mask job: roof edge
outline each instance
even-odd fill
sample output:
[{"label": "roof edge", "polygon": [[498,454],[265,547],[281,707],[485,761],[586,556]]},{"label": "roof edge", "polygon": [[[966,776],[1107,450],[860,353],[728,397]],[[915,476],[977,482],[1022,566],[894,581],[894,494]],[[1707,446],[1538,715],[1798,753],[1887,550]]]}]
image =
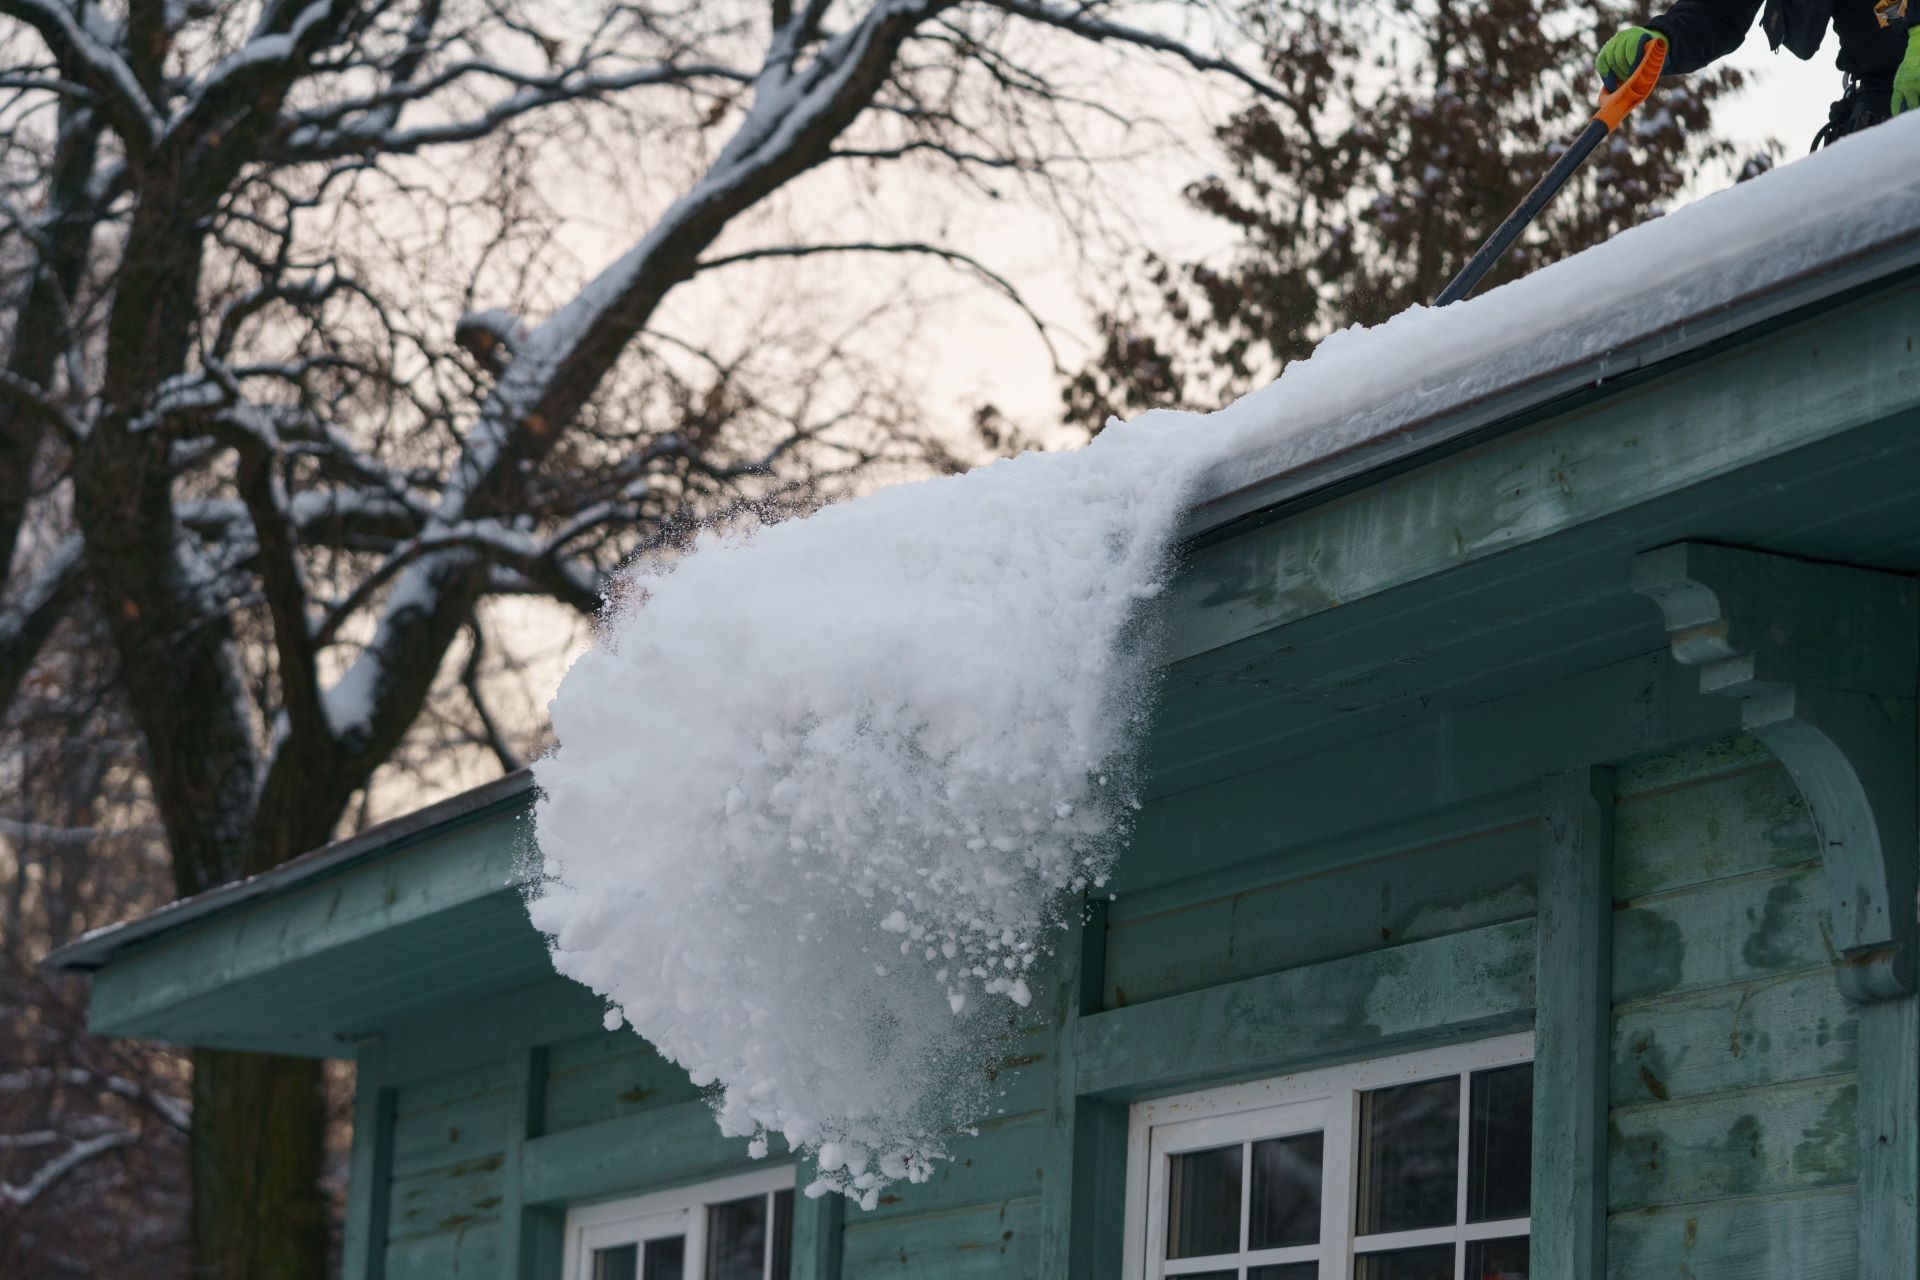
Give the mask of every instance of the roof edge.
[{"label": "roof edge", "polygon": [[439,835],[508,807],[536,788],[531,770],[524,767],[492,781],[370,827],[364,831],[303,853],[265,872],[171,902],[146,915],[98,928],[47,954],[39,963],[48,969],[65,972],[94,972],[118,958],[122,953],[177,930],[246,904],[299,888],[424,839]]},{"label": "roof edge", "polygon": [[1201,495],[1178,531],[1180,540],[1189,545],[1215,541],[1263,524],[1300,505],[1313,503],[1501,434],[1587,396],[1620,390],[1764,331],[1790,324],[1884,289],[1898,287],[1920,272],[1920,228],[1909,228],[1743,295],[1714,302],[1687,316],[1644,331],[1600,353],[1501,387],[1492,393],[1398,423],[1368,438],[1305,463]]}]

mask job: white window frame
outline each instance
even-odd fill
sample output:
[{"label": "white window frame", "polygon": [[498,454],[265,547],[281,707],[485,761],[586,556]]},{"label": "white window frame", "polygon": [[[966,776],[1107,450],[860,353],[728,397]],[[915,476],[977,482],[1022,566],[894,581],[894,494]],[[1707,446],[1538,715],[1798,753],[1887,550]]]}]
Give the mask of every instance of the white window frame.
[{"label": "white window frame", "polygon": [[[591,1280],[594,1251],[675,1235],[685,1236],[687,1280],[705,1280],[707,1208],[760,1194],[764,1195],[797,1188],[796,1167],[790,1164],[641,1195],[569,1208],[565,1217],[563,1275],[566,1280]],[[768,1247],[770,1257],[773,1234],[769,1220]]]},{"label": "white window frame", "polygon": [[[1319,1260],[1319,1280],[1353,1280],[1356,1254],[1354,1224],[1360,1094],[1381,1088],[1456,1075],[1461,1078],[1460,1158],[1469,1150],[1469,1079],[1474,1072],[1533,1061],[1535,1036],[1530,1032],[1361,1061],[1243,1084],[1139,1102],[1130,1107],[1124,1265],[1126,1280],[1176,1280],[1184,1273]],[[1164,1261],[1170,1155],[1251,1141],[1317,1130],[1324,1132],[1320,1244],[1248,1253],[1245,1248],[1251,1178],[1243,1170],[1240,1254]],[[1366,1252],[1453,1242],[1456,1276],[1463,1275],[1468,1242],[1530,1233],[1530,1218],[1368,1235]],[[1464,1224],[1468,1178],[1458,1180],[1455,1224]]]}]

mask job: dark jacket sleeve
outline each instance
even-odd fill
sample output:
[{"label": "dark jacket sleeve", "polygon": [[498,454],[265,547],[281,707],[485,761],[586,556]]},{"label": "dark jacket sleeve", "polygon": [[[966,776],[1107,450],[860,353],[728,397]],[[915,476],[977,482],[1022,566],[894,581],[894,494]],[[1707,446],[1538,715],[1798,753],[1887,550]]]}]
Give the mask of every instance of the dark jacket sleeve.
[{"label": "dark jacket sleeve", "polygon": [[1762,0],[1678,0],[1666,13],[1644,24],[1668,38],[1669,48],[1664,73],[1677,74],[1695,71],[1729,54],[1742,44],[1761,6]]}]

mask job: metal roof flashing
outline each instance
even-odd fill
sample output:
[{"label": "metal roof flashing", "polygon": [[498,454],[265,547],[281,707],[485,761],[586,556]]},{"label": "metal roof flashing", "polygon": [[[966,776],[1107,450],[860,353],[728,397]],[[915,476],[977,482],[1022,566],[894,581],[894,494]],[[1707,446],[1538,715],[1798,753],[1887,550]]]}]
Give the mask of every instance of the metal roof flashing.
[{"label": "metal roof flashing", "polygon": [[535,789],[531,770],[523,768],[500,778],[374,826],[355,835],[309,851],[263,873],[217,887],[168,904],[147,915],[95,929],[42,958],[41,965],[60,972],[94,972],[128,951],[182,928],[263,899],[289,892],[481,819],[513,805]]}]

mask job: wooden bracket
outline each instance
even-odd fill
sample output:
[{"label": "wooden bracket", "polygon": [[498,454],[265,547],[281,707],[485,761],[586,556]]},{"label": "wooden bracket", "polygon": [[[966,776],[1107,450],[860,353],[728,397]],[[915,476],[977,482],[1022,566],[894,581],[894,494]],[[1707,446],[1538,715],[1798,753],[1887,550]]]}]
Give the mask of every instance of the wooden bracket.
[{"label": "wooden bracket", "polygon": [[1920,656],[1920,585],[1899,575],[1700,543],[1678,543],[1638,555],[1633,565],[1633,588],[1661,607],[1676,660],[1699,668],[1702,692],[1740,698],[1743,724],[1785,764],[1809,805],[1822,845],[1836,949],[1838,986],[1847,999],[1862,1002],[1894,998],[1916,991],[1916,871],[1917,847],[1915,668]]}]

